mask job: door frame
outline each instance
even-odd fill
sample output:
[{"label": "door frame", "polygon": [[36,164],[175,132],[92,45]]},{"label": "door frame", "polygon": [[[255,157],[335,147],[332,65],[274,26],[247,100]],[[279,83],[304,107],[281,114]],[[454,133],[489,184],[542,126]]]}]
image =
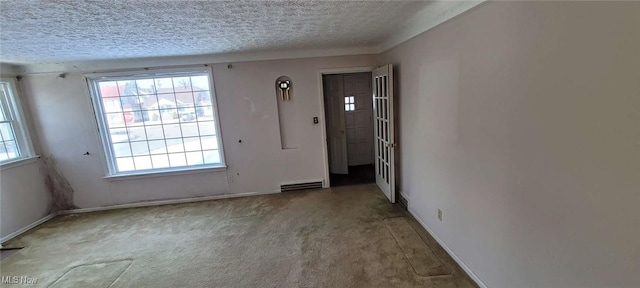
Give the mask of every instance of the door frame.
[{"label": "door frame", "polygon": [[322,135],[323,154],[325,171],[324,175],[323,188],[330,188],[329,158],[329,154],[327,142],[327,135],[325,113],[323,75],[342,74],[360,73],[367,72],[372,72],[377,67],[373,66],[361,66],[359,67],[336,68],[322,69],[318,69],[318,77],[319,97],[321,113],[319,119],[319,124],[321,125]]}]

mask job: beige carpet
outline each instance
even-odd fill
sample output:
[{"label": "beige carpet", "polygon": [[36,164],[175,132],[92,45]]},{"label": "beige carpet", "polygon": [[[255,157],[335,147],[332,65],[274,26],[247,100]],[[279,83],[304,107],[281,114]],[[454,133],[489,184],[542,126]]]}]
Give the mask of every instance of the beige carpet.
[{"label": "beige carpet", "polygon": [[327,189],[193,203],[60,216],[6,243],[6,247],[21,246],[25,248],[0,262],[0,275],[37,277],[37,284],[24,287],[458,287],[476,287],[434,240],[399,206],[390,204],[374,184]]}]

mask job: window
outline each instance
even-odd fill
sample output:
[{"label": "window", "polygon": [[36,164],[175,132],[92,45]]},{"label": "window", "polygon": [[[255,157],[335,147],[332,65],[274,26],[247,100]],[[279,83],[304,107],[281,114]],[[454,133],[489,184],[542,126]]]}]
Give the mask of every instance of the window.
[{"label": "window", "polygon": [[170,171],[225,167],[211,71],[207,69],[190,70],[163,70],[151,73],[147,71],[136,73],[89,75],[87,77],[106,155],[110,175],[143,174]]},{"label": "window", "polygon": [[353,96],[347,96],[349,97],[345,97],[345,111],[354,111],[355,109],[355,97]]},{"label": "window", "polygon": [[22,111],[19,97],[16,91],[14,79],[3,79],[0,79],[0,165],[33,156],[33,150]]}]

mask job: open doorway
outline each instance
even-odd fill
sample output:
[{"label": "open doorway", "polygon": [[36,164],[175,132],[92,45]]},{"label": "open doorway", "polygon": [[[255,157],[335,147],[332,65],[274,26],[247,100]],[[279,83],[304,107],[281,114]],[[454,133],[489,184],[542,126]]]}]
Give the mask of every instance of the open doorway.
[{"label": "open doorway", "polygon": [[326,128],[327,153],[329,165],[329,178],[331,187],[376,182],[374,162],[374,124],[373,115],[372,72],[359,72],[357,73],[329,74],[322,75],[322,79]]}]

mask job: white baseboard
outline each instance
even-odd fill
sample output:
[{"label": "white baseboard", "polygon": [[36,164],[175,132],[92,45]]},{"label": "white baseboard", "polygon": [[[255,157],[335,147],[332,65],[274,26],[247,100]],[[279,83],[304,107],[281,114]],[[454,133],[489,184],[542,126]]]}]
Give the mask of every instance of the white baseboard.
[{"label": "white baseboard", "polygon": [[113,205],[98,207],[74,209],[61,211],[57,214],[62,215],[93,212],[130,208],[136,208],[154,206],[158,206],[176,204],[197,202],[241,197],[263,195],[278,193],[281,193],[277,191],[272,192],[253,192],[232,194],[228,194],[208,196],[188,198],[184,198],[163,200],[146,201],[133,203]]},{"label": "white baseboard", "polygon": [[3,243],[8,241],[16,237],[37,226],[53,218],[59,214],[55,212],[53,213],[48,215],[35,221],[32,223],[12,233],[4,237],[0,238],[0,243]]},{"label": "white baseboard", "polygon": [[403,191],[399,191],[399,193],[401,196],[402,197],[408,201],[406,202],[409,202],[409,198]]},{"label": "white baseboard", "polygon": [[280,193],[278,190],[273,192],[255,192],[231,194],[218,195],[199,197],[175,199],[151,201],[147,201],[134,203],[89,208],[85,208],[66,210],[55,212],[40,219],[0,239],[0,244],[8,241],[41,224],[59,215],[64,215],[82,213],[111,210],[128,208],[132,208],[167,205],[173,204],[188,203],[223,199],[271,194]]},{"label": "white baseboard", "polygon": [[407,208],[409,212],[425,229],[444,249],[458,264],[470,277],[476,284],[482,288],[489,288],[460,258],[440,239],[418,216],[411,208]]}]

